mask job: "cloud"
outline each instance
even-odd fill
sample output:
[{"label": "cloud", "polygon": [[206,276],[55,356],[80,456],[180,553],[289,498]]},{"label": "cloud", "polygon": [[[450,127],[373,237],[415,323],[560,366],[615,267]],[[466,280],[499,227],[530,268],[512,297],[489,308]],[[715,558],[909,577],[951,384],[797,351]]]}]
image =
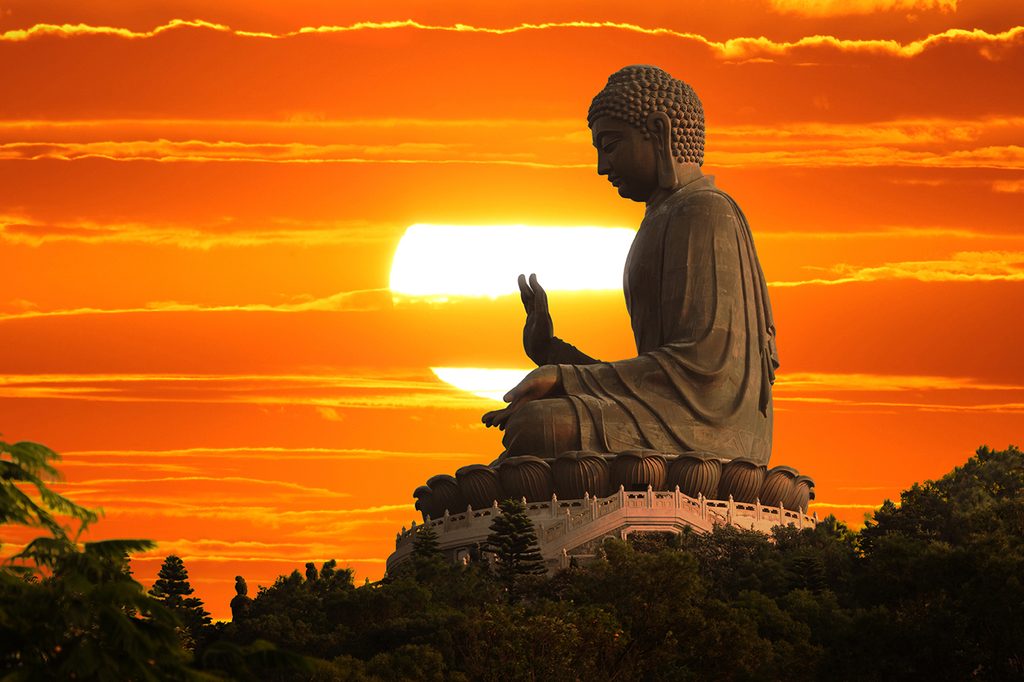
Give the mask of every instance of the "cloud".
[{"label": "cloud", "polygon": [[[882,411],[893,414],[907,410],[927,412],[972,414],[977,413],[1024,414],[1024,385],[992,383],[968,377],[850,373],[787,372],[779,374],[773,390],[774,400],[783,406],[788,403],[823,406],[843,411]],[[913,396],[913,400],[904,399],[906,395]]]},{"label": "cloud", "polygon": [[[0,144],[0,159],[77,161],[97,158],[118,162],[200,163],[493,165],[543,169],[592,169],[589,135],[578,121],[507,120],[479,128],[475,122],[450,120],[403,122],[378,128],[363,121],[327,121],[287,124],[277,121],[249,121],[232,128],[227,121],[166,121],[167,130],[150,122],[142,121],[102,122],[109,140],[93,141],[96,133],[86,122],[21,122],[9,131],[23,139]],[[1024,165],[1024,148],[1018,144],[1024,132],[1024,117],[990,116],[973,119],[948,118],[922,119],[917,118],[841,123],[818,121],[782,123],[770,126],[740,125],[716,127],[708,136],[707,164],[722,167],[850,167],[990,168],[1016,170]],[[113,233],[101,225],[69,224],[41,234],[68,239],[133,239],[140,235],[142,227],[126,223]],[[180,239],[202,245],[211,240],[193,226],[168,226],[166,235],[154,227],[149,239]],[[9,218],[6,239],[35,240],[41,228]],[[288,234],[271,220],[269,236],[244,229],[232,237],[235,241],[288,239]],[[337,239],[336,230],[358,228],[359,224],[326,224],[308,235],[310,241]],[[145,139],[178,132],[183,140]],[[84,138],[55,140],[49,136]],[[348,141],[338,141],[340,135],[352,136]],[[46,134],[42,139],[25,139]]]},{"label": "cloud", "polygon": [[[604,30],[681,39],[706,45],[719,59],[737,59],[764,58],[784,55],[807,48],[827,48],[847,52],[873,53],[905,58],[914,57],[936,46],[950,43],[973,45],[983,48],[1014,44],[1024,35],[1024,26],[1015,26],[1001,32],[993,33],[980,29],[950,29],[910,42],[876,39],[847,39],[823,35],[805,36],[793,41],[778,41],[763,37],[739,37],[717,42],[700,34],[659,27],[645,27],[630,23],[606,21],[574,21],[527,23],[501,28],[470,25],[461,23],[447,25],[429,24],[411,20],[376,22],[361,22],[345,25],[306,26],[292,32],[278,33],[244,31],[221,24],[200,20],[189,21],[176,19],[147,31],[137,31],[121,27],[95,26],[84,24],[37,24],[25,29],[15,29],[0,33],[0,42],[19,42],[46,37],[106,36],[131,40],[150,39],[168,31],[189,28],[232,34],[243,38],[277,40],[305,36],[357,32],[403,30],[500,35],[553,30]],[[861,0],[858,5],[898,4],[910,0]],[[822,7],[839,5],[835,2],[818,2]],[[935,0],[941,5],[949,0]],[[917,0],[919,5],[930,0]]]},{"label": "cloud", "polygon": [[[286,537],[301,537],[304,528],[316,528],[311,533],[319,538],[329,531],[341,536],[371,527],[376,529],[365,539],[370,540],[389,537],[403,522],[407,523],[416,515],[411,498],[402,504],[380,505],[371,509],[339,509],[297,510],[290,508],[299,498],[280,498],[268,503],[258,504],[251,498],[243,495],[229,496],[210,491],[205,497],[215,496],[221,503],[210,503],[208,499],[201,499],[194,502],[182,501],[182,492],[179,488],[173,495],[159,496],[147,491],[146,497],[132,497],[117,490],[116,502],[102,504],[106,517],[127,516],[135,520],[143,518],[183,519],[191,523],[197,520],[211,520],[240,523],[257,528],[287,529]],[[75,490],[76,500],[91,504],[92,495],[85,495]],[[96,498],[97,502],[104,503],[103,495],[110,497],[112,490],[104,490]],[[355,537],[349,537],[349,543],[354,543]]]},{"label": "cloud", "polygon": [[993,182],[992,187],[993,191],[1001,193],[1024,193],[1024,180],[1003,180]]},{"label": "cloud", "polygon": [[896,226],[880,229],[851,230],[841,231],[758,231],[756,237],[758,242],[773,240],[826,240],[831,241],[864,240],[872,241],[886,239],[902,240],[909,239],[920,239],[924,240],[947,239],[993,241],[993,240],[1014,242],[1024,240],[1024,235],[987,233],[967,229],[953,228],[909,227]]},{"label": "cloud", "polygon": [[793,281],[775,281],[768,283],[774,287],[794,287],[812,285],[833,285],[890,280],[912,280],[924,282],[1024,282],[1024,252],[1012,251],[966,251],[953,254],[951,258],[943,260],[893,262],[875,266],[839,264],[826,269],[835,276]]},{"label": "cloud", "polygon": [[159,484],[174,483],[215,483],[222,486],[229,484],[242,484],[250,486],[281,489],[287,493],[298,493],[304,496],[310,496],[336,498],[348,498],[350,494],[337,492],[324,488],[312,487],[290,482],[274,480],[274,481],[248,477],[230,476],[207,476],[192,475],[188,476],[172,476],[137,478],[100,478],[58,482],[53,485],[75,488],[119,487],[136,485],[149,488]]},{"label": "cloud", "polygon": [[721,146],[735,151],[750,148],[762,149],[769,148],[791,149],[795,146],[800,148],[815,149],[825,145],[831,147],[846,145],[875,146],[879,144],[933,148],[937,145],[962,145],[984,139],[1000,139],[1005,142],[1017,142],[1024,128],[1024,116],[987,116],[972,119],[952,118],[907,118],[854,122],[806,121],[782,122],[768,126],[747,124],[715,127],[708,135],[710,146]]},{"label": "cloud", "polygon": [[511,151],[498,153],[460,148],[464,145],[451,144],[401,142],[389,145],[288,143],[189,140],[175,141],[162,139],[148,140],[81,142],[16,142],[0,143],[0,160],[69,160],[100,159],[114,161],[189,162],[236,162],[270,164],[448,164],[497,165],[547,169],[588,167],[592,164],[552,163],[533,160],[530,154]]},{"label": "cloud", "polygon": [[881,506],[882,502],[868,503],[834,503],[813,501],[808,504],[811,512],[819,508],[826,509],[873,509]]},{"label": "cloud", "polygon": [[0,375],[0,398],[19,399],[57,399],[95,402],[281,405],[304,406],[334,410],[371,408],[388,409],[479,409],[490,404],[484,399],[455,390],[428,374],[425,367],[423,376],[388,375],[202,375],[138,374],[42,374]]},{"label": "cloud", "polygon": [[770,0],[770,5],[775,11],[813,17],[824,17],[869,14],[880,12],[915,12],[930,11],[953,12],[957,10],[958,0]]},{"label": "cloud", "polygon": [[206,224],[145,223],[139,222],[101,222],[84,220],[46,221],[22,215],[0,215],[0,242],[37,247],[52,243],[111,244],[142,244],[156,246],[172,246],[183,249],[208,250],[215,248],[242,248],[268,246],[289,246],[308,247],[381,242],[396,239],[402,229],[395,226],[377,225],[362,221],[300,221],[284,218],[268,218],[252,226],[232,217]]},{"label": "cloud", "polygon": [[317,311],[340,312],[387,310],[392,307],[391,292],[387,289],[369,289],[340,292],[326,297],[314,297],[289,303],[273,304],[208,305],[171,301],[158,301],[149,303],[145,307],[112,309],[96,308],[83,308],[48,310],[30,310],[14,313],[0,314],[0,322],[15,320],[92,315],[115,315],[172,312],[260,312],[291,313]]},{"label": "cloud", "polygon": [[993,391],[1024,391],[1024,386],[986,383],[969,377],[956,377],[925,375],[902,375],[880,374],[788,372],[779,375],[775,388],[776,393],[827,391],[914,391],[931,390],[954,391],[972,390]]},{"label": "cloud", "polygon": [[152,551],[133,555],[132,561],[162,561],[167,554],[174,554],[186,561],[258,561],[281,562],[291,564],[300,564],[306,561],[322,562],[336,557],[341,567],[350,562],[384,562],[381,557],[365,558],[338,557],[338,546],[332,543],[314,542],[284,542],[230,541],[211,539],[203,539],[195,540],[183,538],[166,539],[156,538],[157,548]]},{"label": "cloud", "polygon": [[875,411],[875,408],[882,408],[885,412],[894,414],[901,410],[913,410],[922,412],[976,414],[1024,414],[1024,402],[984,403],[970,405],[933,402],[913,401],[862,400],[821,397],[801,397],[780,395],[773,398],[777,403],[812,404],[842,408],[852,408],[859,412],[866,408]]},{"label": "cloud", "polygon": [[938,150],[913,150],[882,146],[846,147],[816,150],[770,149],[762,150],[725,150],[707,153],[707,165],[732,168],[755,167],[778,167],[783,166],[813,168],[838,167],[916,167],[948,169],[953,168],[976,168],[1006,170],[1017,170],[1024,166],[1024,146],[1010,144],[944,151]]},{"label": "cloud", "polygon": [[157,459],[172,459],[176,461],[191,459],[206,463],[211,457],[218,459],[261,460],[271,461],[362,460],[426,459],[431,461],[443,459],[461,459],[478,456],[472,453],[448,451],[402,451],[352,448],[347,449],[312,447],[238,446],[234,447],[200,447],[154,450],[127,449],[113,450],[72,450],[61,453],[67,463],[82,464],[78,457],[93,460],[97,457],[138,461]]},{"label": "cloud", "polygon": [[344,415],[340,414],[335,408],[323,406],[317,406],[315,409],[318,414],[328,421],[339,422],[344,420]]}]

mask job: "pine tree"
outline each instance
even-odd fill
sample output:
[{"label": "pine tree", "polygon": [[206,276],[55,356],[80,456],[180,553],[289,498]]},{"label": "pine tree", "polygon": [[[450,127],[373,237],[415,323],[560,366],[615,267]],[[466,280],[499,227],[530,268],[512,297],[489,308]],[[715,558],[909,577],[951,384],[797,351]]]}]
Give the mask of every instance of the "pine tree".
[{"label": "pine tree", "polygon": [[169,555],[165,559],[158,574],[158,578],[150,591],[151,595],[173,611],[182,624],[182,642],[185,648],[192,649],[202,636],[204,628],[210,625],[211,619],[201,599],[191,596],[194,591],[189,582],[187,570],[182,560],[174,555]]},{"label": "pine tree", "polygon": [[519,588],[524,577],[543,575],[546,571],[545,563],[541,556],[533,524],[527,515],[525,507],[520,501],[507,500],[500,504],[501,513],[492,523],[487,543],[489,551],[493,553],[497,562],[497,577],[505,585],[510,601],[514,602],[518,596]]},{"label": "pine tree", "polygon": [[439,540],[435,529],[431,525],[425,524],[418,528],[416,533],[413,538],[413,549],[412,553],[415,558],[425,559],[440,556]]}]

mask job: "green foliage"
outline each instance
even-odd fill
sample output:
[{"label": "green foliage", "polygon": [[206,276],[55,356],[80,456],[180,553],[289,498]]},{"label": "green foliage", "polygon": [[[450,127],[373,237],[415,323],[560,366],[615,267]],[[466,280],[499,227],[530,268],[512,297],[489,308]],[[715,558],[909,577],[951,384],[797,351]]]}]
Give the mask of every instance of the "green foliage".
[{"label": "green foliage", "polygon": [[1016,447],[997,452],[986,448],[946,476],[905,490],[898,505],[886,502],[859,534],[829,516],[812,529],[776,528],[771,536],[722,526],[707,534],[636,534],[630,543],[608,541],[601,559],[545,579],[532,525],[519,503],[507,503],[491,528],[495,573],[484,560],[456,566],[444,560],[428,528],[420,531],[408,569],[356,588],[352,571],[330,561],[282,576],[248,602],[245,619],[205,627],[192,664],[175,631],[186,621],[179,610],[196,606],[185,568],[178,557],[168,557],[150,598],[131,577],[125,556],[152,546],[144,541],[112,541],[78,546],[57,520],[68,516],[84,526],[96,518],[65,500],[50,508],[35,481],[11,469],[29,461],[43,488],[55,455],[44,449],[20,448],[17,460],[4,445],[9,483],[37,491],[26,500],[4,488],[4,519],[51,530],[21,551],[20,565],[0,569],[0,679],[197,679],[196,664],[214,679],[356,682],[388,682],[401,680],[506,681],[547,679],[728,680],[997,680],[1024,679],[1024,456]]},{"label": "green foliage", "polygon": [[[196,676],[188,667],[188,654],[178,646],[174,616],[158,602],[146,596],[141,585],[132,578],[127,559],[129,553],[152,549],[153,543],[143,540],[114,540],[86,543],[80,549],[74,538],[99,515],[50,490],[46,483],[60,478],[54,464],[60,457],[50,449],[33,443],[0,444],[0,527],[12,524],[44,528],[50,535],[36,538],[0,568],[0,677],[6,680],[60,680],[71,679],[126,680],[184,679]],[[78,523],[72,536],[62,522],[64,517]]]},{"label": "green foliage", "polygon": [[61,554],[49,552],[44,555],[52,574],[41,579],[25,580],[0,571],[0,671],[8,671],[13,679],[37,680],[92,679],[105,680],[185,678],[189,676],[188,655],[178,644],[173,613],[144,594],[142,586],[125,574],[122,557],[125,549],[136,551],[151,548],[151,543],[109,542],[90,543],[81,551],[66,547]]},{"label": "green foliage", "polygon": [[440,556],[439,541],[437,533],[432,525],[425,524],[418,527],[413,539],[413,556],[420,559],[429,559]]},{"label": "green foliage", "polygon": [[[603,548],[604,559],[545,578],[511,570],[532,546],[530,521],[512,504],[495,524],[496,574],[480,561],[459,567],[437,559],[428,536],[405,571],[357,589],[348,581],[330,587],[308,588],[298,571],[260,592],[252,604],[257,617],[221,631],[224,639],[246,647],[261,638],[320,661],[311,675],[273,678],[372,682],[407,679],[444,680],[629,679],[658,680],[817,680],[1018,679],[1024,676],[1024,608],[1021,512],[1024,464],[1017,449],[1000,452],[985,450],[948,476],[907,490],[900,505],[886,504],[860,534],[829,516],[812,529],[778,528],[770,535],[721,526],[708,534],[688,532],[674,538],[638,533],[630,544],[610,540]],[[509,581],[518,576],[536,582],[528,592],[513,584],[520,598],[509,600]]]},{"label": "green foliage", "polygon": [[188,578],[188,572],[180,558],[174,555],[169,555],[165,559],[158,573],[158,577],[149,594],[174,613],[180,623],[179,633],[184,647],[190,651],[195,649],[197,643],[204,639],[205,629],[211,624],[211,618],[201,599],[191,596],[194,592]]},{"label": "green foliage", "polygon": [[969,461],[938,480],[917,484],[902,493],[900,506],[884,503],[860,534],[863,559],[859,562],[853,599],[867,611],[860,627],[874,627],[880,634],[864,644],[879,661],[873,678],[865,673],[867,679],[926,677],[954,679],[1007,679],[1024,676],[1024,455],[1017,447],[998,452],[982,446]]},{"label": "green foliage", "polygon": [[[42,445],[29,442],[7,443],[0,440],[0,526],[11,524],[43,528],[55,539],[68,540],[67,528],[58,520],[57,515],[69,517],[79,523],[74,537],[99,518],[99,513],[80,506],[49,488],[47,482],[59,481],[61,477],[54,464],[61,459],[57,453]],[[34,491],[36,500],[24,487]]]},{"label": "green foliage", "polygon": [[501,513],[492,522],[486,548],[495,556],[496,572],[499,580],[505,587],[511,602],[517,599],[524,578],[539,576],[546,574],[546,567],[540,553],[534,528],[522,502],[509,499],[500,504]]}]

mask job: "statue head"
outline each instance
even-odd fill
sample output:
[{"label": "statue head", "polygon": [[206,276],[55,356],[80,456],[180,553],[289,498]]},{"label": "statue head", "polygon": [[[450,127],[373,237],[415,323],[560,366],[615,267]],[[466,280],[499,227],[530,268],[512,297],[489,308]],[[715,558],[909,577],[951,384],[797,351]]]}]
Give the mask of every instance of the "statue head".
[{"label": "statue head", "polygon": [[235,587],[237,595],[243,597],[247,595],[247,584],[243,576],[236,576],[235,579],[236,582]]},{"label": "statue head", "polygon": [[638,201],[647,201],[659,188],[669,190],[675,187],[679,180],[680,167],[690,167],[691,172],[698,173],[703,160],[704,140],[704,117],[701,102],[690,86],[656,67],[643,65],[626,66],[611,75],[606,86],[594,97],[588,113],[588,121],[598,153],[598,173],[607,176],[621,196]]}]

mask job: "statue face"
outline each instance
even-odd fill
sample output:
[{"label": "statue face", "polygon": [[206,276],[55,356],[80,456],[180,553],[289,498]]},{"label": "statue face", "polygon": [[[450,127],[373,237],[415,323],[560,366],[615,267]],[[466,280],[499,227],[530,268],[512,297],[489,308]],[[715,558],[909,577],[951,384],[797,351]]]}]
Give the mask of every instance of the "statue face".
[{"label": "statue face", "polygon": [[598,156],[597,171],[616,187],[620,196],[639,202],[645,202],[659,189],[654,137],[645,139],[642,131],[622,120],[608,116],[603,116],[594,121],[592,128],[592,140]]}]

